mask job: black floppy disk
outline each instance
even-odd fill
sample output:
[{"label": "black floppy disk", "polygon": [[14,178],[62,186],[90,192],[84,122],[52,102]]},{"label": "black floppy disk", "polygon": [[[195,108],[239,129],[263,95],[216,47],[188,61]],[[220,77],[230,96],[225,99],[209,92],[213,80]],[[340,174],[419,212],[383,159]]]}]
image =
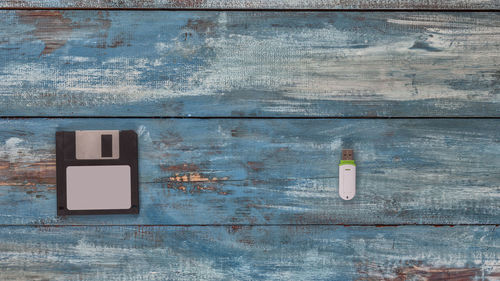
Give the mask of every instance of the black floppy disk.
[{"label": "black floppy disk", "polygon": [[57,215],[66,215],[109,214],[134,214],[139,213],[138,174],[138,146],[137,135],[134,131],[128,130],[121,131],[115,130],[93,130],[91,131],[61,131],[56,133],[56,162],[57,184]]}]

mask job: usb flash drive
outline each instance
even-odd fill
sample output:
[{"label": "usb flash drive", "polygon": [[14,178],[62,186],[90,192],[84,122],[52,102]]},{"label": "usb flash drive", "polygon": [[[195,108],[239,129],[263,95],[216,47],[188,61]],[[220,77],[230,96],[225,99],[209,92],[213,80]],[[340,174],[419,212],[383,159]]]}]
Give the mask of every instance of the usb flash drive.
[{"label": "usb flash drive", "polygon": [[355,196],[356,190],[356,167],[355,162],[353,159],[353,149],[343,149],[342,152],[342,158],[339,165],[339,194],[342,199],[347,200],[351,200]]}]

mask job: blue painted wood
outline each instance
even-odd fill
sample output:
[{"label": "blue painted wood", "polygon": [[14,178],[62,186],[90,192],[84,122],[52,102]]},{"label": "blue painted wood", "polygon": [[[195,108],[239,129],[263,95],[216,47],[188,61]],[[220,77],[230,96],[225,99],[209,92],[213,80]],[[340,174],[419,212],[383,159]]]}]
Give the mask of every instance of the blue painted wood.
[{"label": "blue painted wood", "polygon": [[0,116],[195,116],[477,116],[500,116],[499,95],[500,35],[500,13],[460,13],[302,12],[290,13],[268,12],[144,11],[26,11],[0,11]]},{"label": "blue painted wood", "polygon": [[[500,276],[498,223],[500,219],[498,192],[500,153],[498,119],[478,120],[395,120],[185,119],[0,119],[0,280],[218,280],[225,279],[248,280],[498,280]],[[0,12],[0,116],[275,116],[366,116],[499,116],[499,13],[358,13],[186,12],[21,10]],[[140,137],[141,211],[140,215],[56,217],[54,135],[56,130],[97,129],[135,129]],[[247,1],[243,0],[203,1],[138,1],[0,0],[0,7],[151,8],[317,8],[343,8],[496,9],[499,1],[327,1]],[[353,201],[343,202],[337,195],[337,165],[342,147],[355,148],[358,167],[358,195]],[[475,224],[450,227],[440,225]],[[406,226],[379,227],[386,224]]]},{"label": "blue painted wood", "polygon": [[80,0],[0,0],[0,8],[96,8],[157,9],[170,9],[168,8],[181,9],[396,9],[428,9],[432,10],[447,9],[463,10],[468,9],[496,9],[500,8],[499,0],[419,0],[408,1],[388,0],[377,0],[373,1],[363,0],[276,0],[269,1],[261,0],[151,0],[147,1],[137,0],[118,1]]},{"label": "blue painted wood", "polygon": [[[423,119],[417,120],[316,120],[210,119],[206,120],[188,119],[5,119],[0,121],[0,224],[283,224],[496,224],[500,222],[500,206],[498,184],[500,180],[500,132],[498,119],[484,120]],[[56,218],[55,169],[55,131],[75,129],[135,129],[139,135],[139,162],[141,213],[136,216],[86,216]],[[354,148],[357,165],[358,193],[352,201],[342,201],[338,195],[338,165],[342,148]]]},{"label": "blue painted wood", "polygon": [[95,226],[73,227],[17,227],[0,227],[0,278],[4,280],[97,280],[101,281],[128,280],[465,280],[497,280],[500,275],[500,237],[498,227],[489,226],[451,227],[414,226],[396,227],[287,226],[247,227],[167,227],[121,226],[103,227]]}]

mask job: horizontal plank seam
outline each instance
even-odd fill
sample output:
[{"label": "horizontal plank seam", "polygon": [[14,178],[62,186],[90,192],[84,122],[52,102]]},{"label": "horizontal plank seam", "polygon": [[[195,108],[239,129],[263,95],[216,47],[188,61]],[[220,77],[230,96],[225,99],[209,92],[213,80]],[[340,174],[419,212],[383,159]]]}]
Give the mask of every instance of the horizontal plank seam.
[{"label": "horizontal plank seam", "polygon": [[0,116],[0,119],[78,119],[500,119],[500,116],[393,116],[395,117],[387,116]]},{"label": "horizontal plank seam", "polygon": [[[263,180],[261,182],[286,181],[307,180],[319,180],[336,179],[339,177],[330,176],[327,176],[323,177],[288,177],[286,178],[270,177]],[[234,183],[238,183],[251,181],[252,179],[219,179],[215,180],[208,180],[205,182],[215,182]],[[168,176],[163,180],[160,179],[156,181],[144,181],[140,183],[143,184],[165,184],[174,182],[176,183],[180,181],[176,180],[170,180],[166,179],[166,178],[170,178],[172,176]],[[191,183],[196,183],[196,181],[191,181]],[[190,183],[190,181],[186,181],[185,183]],[[55,184],[50,185],[55,187]],[[49,185],[51,184],[47,184],[45,185]]]},{"label": "horizontal plank seam", "polygon": [[[271,177],[261,181],[263,182],[284,181],[309,180],[319,180],[336,179],[339,177],[329,176],[323,177],[291,177],[285,178]],[[159,184],[178,183],[178,180],[168,180],[171,176],[166,176],[164,180],[143,181],[139,182],[142,184],[146,184],[150,185],[155,184]],[[239,183],[244,183],[252,180],[250,179],[219,179],[215,180],[208,180],[204,182],[209,182]],[[56,184],[44,183],[37,185],[40,186],[56,186]],[[24,183],[20,183],[18,184],[12,184],[12,186],[24,186]],[[185,183],[196,183],[196,181],[185,181]],[[49,160],[55,161],[55,158]],[[53,164],[55,167],[55,162]],[[9,185],[10,187],[10,182]]]},{"label": "horizontal plank seam", "polygon": [[297,8],[299,9],[259,8],[251,9],[253,8],[119,8],[107,7],[103,8],[87,7],[89,8],[81,7],[0,7],[0,10],[73,10],[118,11],[199,11],[222,12],[269,12],[292,12],[290,13],[299,12],[500,12],[500,7],[497,9],[455,9],[417,8],[413,9],[409,8],[384,8],[376,9],[378,8],[366,9],[347,8],[321,9],[305,9]]},{"label": "horizontal plank seam", "polygon": [[318,223],[316,224],[312,223],[310,224],[2,224],[0,227],[270,227],[313,226],[333,226],[356,227],[401,227],[410,226],[453,227],[460,226],[458,227],[469,226],[490,226],[499,227],[500,224],[493,224],[489,223],[485,224],[413,224],[326,224]]}]

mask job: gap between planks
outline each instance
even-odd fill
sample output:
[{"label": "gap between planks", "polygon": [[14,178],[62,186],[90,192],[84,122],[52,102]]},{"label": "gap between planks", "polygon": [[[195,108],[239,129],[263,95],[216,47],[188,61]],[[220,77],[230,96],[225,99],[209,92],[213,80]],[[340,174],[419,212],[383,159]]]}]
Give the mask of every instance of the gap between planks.
[{"label": "gap between planks", "polygon": [[2,224],[0,227],[49,227],[47,228],[55,227],[59,228],[60,227],[299,227],[332,226],[355,227],[373,227],[377,228],[388,227],[405,227],[410,226],[412,227],[416,226],[429,227],[448,227],[479,226],[488,226],[499,227],[500,224],[490,224],[492,223],[480,224],[477,223],[473,224],[322,224],[320,223],[316,224],[312,223],[313,224],[67,224],[69,225],[61,224]]},{"label": "gap between planks", "polygon": [[254,120],[262,119],[266,120],[267,119],[271,120],[278,119],[305,119],[303,120],[312,119],[324,120],[333,119],[460,119],[478,119],[493,120],[500,119],[500,116],[397,116],[393,117],[387,116],[281,116],[283,117],[277,116],[0,116],[0,120],[3,119],[9,120],[10,119],[14,120],[19,119],[256,119]]},{"label": "gap between planks", "polygon": [[360,9],[352,8],[344,9],[340,8],[330,9],[291,9],[255,8],[256,9],[248,8],[114,8],[110,7],[102,8],[63,7],[0,7],[0,10],[63,10],[61,11],[70,10],[79,10],[102,11],[196,11],[219,12],[281,12],[285,13],[306,12],[386,12],[447,12],[452,13],[461,12],[465,13],[476,12],[499,12],[500,9],[450,9],[448,8],[444,9],[428,8],[430,9],[423,8],[419,9],[403,8],[382,8],[378,9],[374,8],[370,9]]}]

